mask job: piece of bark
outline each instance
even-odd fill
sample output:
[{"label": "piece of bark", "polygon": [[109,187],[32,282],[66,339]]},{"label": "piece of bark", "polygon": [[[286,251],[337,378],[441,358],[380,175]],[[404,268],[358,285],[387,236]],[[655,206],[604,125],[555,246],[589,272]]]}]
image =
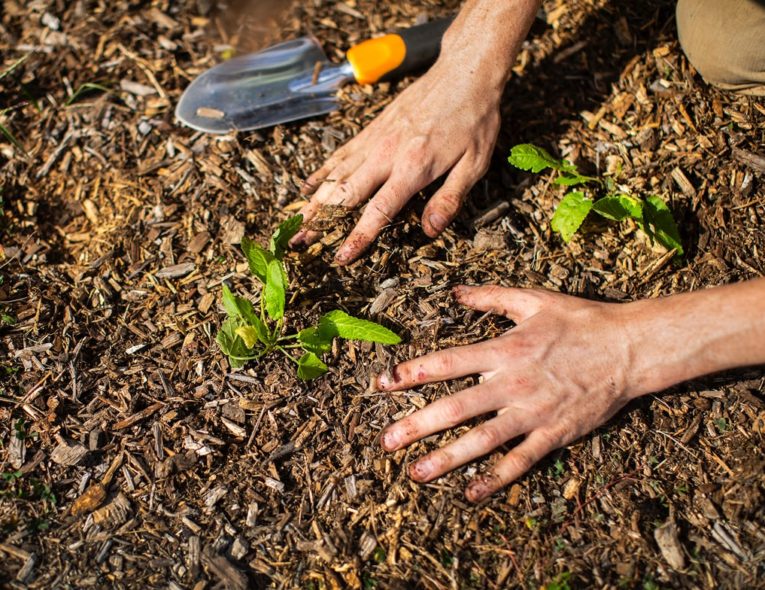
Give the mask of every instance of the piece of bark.
[{"label": "piece of bark", "polygon": [[110,503],[96,510],[92,513],[94,523],[109,527],[115,527],[120,525],[127,521],[129,515],[131,510],[131,506],[127,497],[121,491]]},{"label": "piece of bark", "polygon": [[212,574],[220,580],[224,587],[228,590],[246,590],[248,586],[247,578],[245,574],[239,570],[224,557],[220,555],[214,555],[210,550],[205,550],[202,555],[202,562],[205,568]]},{"label": "piece of bark", "polygon": [[664,558],[673,569],[680,570],[684,569],[685,565],[685,559],[682,547],[678,538],[678,533],[677,528],[674,522],[670,520],[654,530],[654,537]]},{"label": "piece of bark", "polygon": [[51,460],[59,465],[68,466],[73,466],[78,464],[89,452],[82,444],[69,445],[62,441],[53,451],[50,456]]},{"label": "piece of bark", "polygon": [[82,514],[91,512],[100,506],[106,498],[107,494],[105,487],[100,483],[95,483],[88,488],[85,492],[74,501],[70,510],[71,514],[75,516]]},{"label": "piece of bark", "polygon": [[183,263],[165,267],[158,271],[155,276],[160,279],[174,279],[181,278],[186,276],[195,270],[196,266],[194,263],[188,262],[190,263]]}]

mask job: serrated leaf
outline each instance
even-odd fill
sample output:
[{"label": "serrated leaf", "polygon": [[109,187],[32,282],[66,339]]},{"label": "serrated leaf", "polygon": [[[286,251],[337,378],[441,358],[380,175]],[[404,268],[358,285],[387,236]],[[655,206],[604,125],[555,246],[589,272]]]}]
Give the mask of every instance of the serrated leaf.
[{"label": "serrated leaf", "polygon": [[307,352],[301,356],[298,362],[298,370],[297,374],[299,379],[306,380],[310,380],[318,377],[326,373],[328,369],[326,364],[322,362],[317,355],[312,352]]},{"label": "serrated leaf", "polygon": [[593,202],[580,191],[574,191],[565,196],[558,206],[551,221],[551,227],[554,231],[558,232],[566,243],[570,241],[583,222],[593,205]]},{"label": "serrated leaf", "polygon": [[221,326],[216,336],[216,342],[223,353],[228,356],[230,364],[232,368],[240,368],[246,363],[246,358],[252,356],[252,350],[248,348],[243,340],[237,336],[236,331],[240,324],[236,319],[228,318]]},{"label": "serrated leaf", "polygon": [[560,169],[563,165],[560,161],[554,158],[544,149],[531,144],[520,144],[512,147],[508,162],[512,165],[519,169],[536,173],[540,172],[548,168]]},{"label": "serrated leaf", "polygon": [[266,277],[269,263],[275,258],[273,254],[260,246],[245,236],[241,242],[241,248],[248,262],[251,273],[259,279],[264,284],[267,282]]},{"label": "serrated leaf", "polygon": [[632,218],[639,222],[643,219],[643,202],[636,198],[621,194],[613,194],[600,199],[593,204],[592,210],[607,219],[615,221],[621,221],[628,218]]},{"label": "serrated leaf", "polygon": [[269,248],[271,252],[276,258],[281,260],[289,244],[290,239],[299,231],[303,221],[303,215],[299,214],[286,220],[279,225],[271,238]]},{"label": "serrated leaf", "polygon": [[332,343],[333,336],[321,332],[318,327],[311,327],[301,330],[298,334],[298,340],[301,344],[304,350],[320,355],[330,351]]},{"label": "serrated leaf", "polygon": [[655,195],[649,195],[646,200],[643,210],[643,215],[646,233],[668,249],[675,249],[678,256],[682,256],[684,253],[679,232],[671,211],[664,201]]},{"label": "serrated leaf", "polygon": [[268,265],[266,283],[263,292],[267,314],[273,320],[278,320],[282,318],[284,314],[286,296],[285,275],[281,261],[274,259]]},{"label": "serrated leaf", "polygon": [[398,344],[401,340],[398,335],[381,325],[374,322],[353,317],[341,310],[334,310],[324,315],[320,320],[318,330],[323,337],[338,337],[353,340],[358,340],[388,344]]}]

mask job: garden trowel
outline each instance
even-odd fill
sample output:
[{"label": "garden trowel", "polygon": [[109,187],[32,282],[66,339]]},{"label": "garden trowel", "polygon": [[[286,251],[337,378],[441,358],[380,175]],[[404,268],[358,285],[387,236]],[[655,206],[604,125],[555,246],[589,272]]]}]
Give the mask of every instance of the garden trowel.
[{"label": "garden trowel", "polygon": [[441,38],[452,19],[440,19],[362,42],[348,50],[345,63],[335,64],[328,60],[317,40],[312,37],[304,37],[282,43],[260,52],[232,58],[204,72],[190,84],[181,97],[174,113],[181,121],[192,128],[211,133],[226,133],[233,130],[251,130],[328,113],[339,108],[335,93],[339,86],[350,81],[365,84],[396,79],[429,67],[436,59],[440,50]]}]

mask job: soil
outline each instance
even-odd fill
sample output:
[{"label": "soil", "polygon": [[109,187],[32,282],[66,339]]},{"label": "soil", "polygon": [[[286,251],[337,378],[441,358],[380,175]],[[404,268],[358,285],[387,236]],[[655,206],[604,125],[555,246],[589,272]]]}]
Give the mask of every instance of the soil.
[{"label": "soil", "polygon": [[[384,323],[405,336],[398,348],[341,343],[331,353],[329,376],[304,384],[279,357],[234,373],[215,345],[221,282],[228,279],[241,295],[256,289],[236,244],[245,234],[261,241],[302,203],[298,186],[330,153],[367,124],[411,80],[371,87],[347,86],[341,93],[341,110],[322,118],[218,138],[182,127],[173,119],[173,107],[188,82],[234,49],[312,33],[334,61],[363,37],[455,11],[459,2],[353,0],[297,3],[270,17],[225,19],[207,1],[7,1],[0,17],[0,72],[25,55],[29,57],[0,82],[1,122],[19,145],[0,135],[0,176],[3,204],[0,276],[0,584],[10,588],[505,588],[765,588],[765,371],[755,368],[700,379],[639,400],[594,433],[546,458],[515,484],[477,507],[466,502],[462,492],[469,478],[499,456],[498,452],[425,486],[406,478],[407,460],[463,433],[470,424],[388,456],[375,442],[382,427],[466,383],[437,384],[394,395],[370,390],[370,376],[399,359],[499,335],[511,324],[460,308],[449,293],[459,283],[535,286],[612,302],[655,297],[748,279],[765,274],[765,101],[735,96],[708,87],[688,63],[676,41],[673,1],[548,0],[522,51],[503,104],[503,128],[491,168],[452,227],[435,241],[424,236],[418,219],[431,187],[388,227],[367,255],[347,269],[330,265],[347,225],[331,211],[320,244],[290,256],[293,301],[287,321],[300,328],[337,306]],[[611,174],[624,190],[666,198],[678,221],[687,256],[678,261],[647,243],[634,225],[592,224],[567,246],[550,229],[550,217],[562,193],[542,177],[511,170],[505,159],[512,144],[534,142],[590,171]]]}]

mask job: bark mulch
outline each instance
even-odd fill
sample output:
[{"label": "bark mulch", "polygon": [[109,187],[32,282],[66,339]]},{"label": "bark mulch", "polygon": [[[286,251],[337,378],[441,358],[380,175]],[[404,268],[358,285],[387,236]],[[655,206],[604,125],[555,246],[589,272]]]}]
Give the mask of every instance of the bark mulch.
[{"label": "bark mulch", "polygon": [[[332,60],[365,36],[457,10],[458,2],[352,0],[297,3],[273,14],[217,13],[210,2],[7,0],[0,15],[0,72],[27,57],[0,81],[0,180],[2,187],[0,302],[0,584],[9,588],[499,588],[504,587],[755,588],[765,580],[765,376],[759,368],[700,379],[636,402],[596,432],[548,457],[507,490],[477,507],[461,495],[468,478],[500,453],[427,485],[415,485],[405,476],[407,460],[464,432],[468,425],[387,456],[375,442],[381,427],[465,383],[438,384],[397,395],[370,391],[370,376],[392,361],[501,334],[510,324],[462,309],[449,296],[451,286],[465,282],[543,287],[602,300],[626,301],[675,293],[762,276],[765,271],[765,101],[723,94],[703,83],[677,46],[672,1],[548,0],[524,46],[503,105],[503,128],[493,164],[453,227],[435,241],[423,236],[418,218],[429,190],[393,222],[366,256],[347,269],[329,265],[348,223],[335,222],[319,245],[289,256],[294,301],[287,320],[299,328],[333,307],[378,320],[404,334],[404,345],[391,348],[345,343],[333,350],[329,376],[303,384],[280,358],[233,373],[215,345],[221,282],[228,279],[242,294],[255,290],[237,245],[245,234],[261,241],[301,204],[298,185],[337,147],[364,127],[409,82],[343,89],[341,110],[323,118],[219,138],[184,129],[173,120],[173,106],[191,79],[240,47],[249,49],[308,32],[320,38]],[[649,245],[633,225],[592,225],[567,247],[549,227],[560,193],[547,178],[511,171],[505,159],[512,144],[532,141],[590,171],[609,174],[624,190],[662,195],[678,219],[687,255],[680,262]]]}]

